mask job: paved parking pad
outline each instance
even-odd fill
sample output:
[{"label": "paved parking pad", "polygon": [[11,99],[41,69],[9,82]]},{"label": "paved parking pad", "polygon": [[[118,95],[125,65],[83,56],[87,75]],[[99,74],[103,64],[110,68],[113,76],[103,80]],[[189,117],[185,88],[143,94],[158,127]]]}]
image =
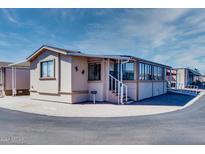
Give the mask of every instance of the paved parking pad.
[{"label": "paved parking pad", "polygon": [[120,105],[105,103],[93,104],[89,102],[81,104],[69,104],[53,102],[46,101],[32,100],[28,96],[14,97],[6,97],[0,99],[0,108],[4,108],[19,111],[30,113],[53,116],[68,117],[118,117],[135,116],[150,115],[163,113],[170,112],[182,109],[184,107],[183,105],[190,101],[194,97],[191,97],[179,94],[171,94],[170,93],[155,97],[138,102],[131,105]]}]

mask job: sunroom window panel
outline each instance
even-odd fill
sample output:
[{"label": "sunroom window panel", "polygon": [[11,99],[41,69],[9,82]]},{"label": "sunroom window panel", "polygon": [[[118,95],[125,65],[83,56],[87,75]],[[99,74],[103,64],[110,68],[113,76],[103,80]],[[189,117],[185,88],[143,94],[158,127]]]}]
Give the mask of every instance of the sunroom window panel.
[{"label": "sunroom window panel", "polygon": [[156,66],[154,66],[154,80],[158,80],[158,67]]},{"label": "sunroom window panel", "polygon": [[127,63],[123,65],[123,80],[134,80],[134,63],[132,62],[128,63]]},{"label": "sunroom window panel", "polygon": [[142,64],[142,80],[145,80],[145,66],[146,65]]},{"label": "sunroom window panel", "polygon": [[142,80],[142,63],[140,63],[139,66],[139,79]]}]

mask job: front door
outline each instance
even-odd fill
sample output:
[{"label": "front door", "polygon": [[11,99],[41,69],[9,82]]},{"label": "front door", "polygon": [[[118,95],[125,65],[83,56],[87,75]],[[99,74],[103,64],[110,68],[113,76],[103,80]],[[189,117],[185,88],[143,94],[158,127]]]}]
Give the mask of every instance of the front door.
[{"label": "front door", "polygon": [[[117,62],[118,61],[110,61],[110,66],[109,70],[110,76],[111,74],[114,78],[119,79],[119,66]],[[111,91],[111,87],[115,87],[116,82],[115,84],[115,82],[111,82],[111,78],[109,84],[109,85]]]}]

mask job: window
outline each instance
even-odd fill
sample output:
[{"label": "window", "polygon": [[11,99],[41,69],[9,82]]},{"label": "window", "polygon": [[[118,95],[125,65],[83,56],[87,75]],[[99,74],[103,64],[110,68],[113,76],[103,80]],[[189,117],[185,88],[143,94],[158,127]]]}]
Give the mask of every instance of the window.
[{"label": "window", "polygon": [[162,80],[162,68],[160,67],[158,67],[158,80]]},{"label": "window", "polygon": [[154,66],[154,80],[164,80],[164,68],[160,67]]},{"label": "window", "polygon": [[47,61],[41,62],[41,78],[54,78],[54,60],[50,60],[52,61]]},{"label": "window", "polygon": [[139,79],[142,80],[152,80],[152,65],[148,64],[140,63],[140,64],[139,68],[140,66],[139,73]]},{"label": "window", "polygon": [[153,73],[154,77],[154,80],[158,80],[158,67],[156,66],[154,66],[154,75]]},{"label": "window", "polygon": [[141,63],[140,64],[140,68],[139,79],[141,80],[145,80],[144,75],[144,68],[145,64]]},{"label": "window", "polygon": [[89,64],[88,67],[88,80],[91,81],[97,80],[101,80],[101,64]]},{"label": "window", "polygon": [[164,69],[163,67],[155,66],[148,64],[140,63],[139,66],[139,80],[164,80]]},{"label": "window", "polygon": [[134,63],[132,62],[128,62],[130,63],[123,64],[123,80],[134,80]]}]

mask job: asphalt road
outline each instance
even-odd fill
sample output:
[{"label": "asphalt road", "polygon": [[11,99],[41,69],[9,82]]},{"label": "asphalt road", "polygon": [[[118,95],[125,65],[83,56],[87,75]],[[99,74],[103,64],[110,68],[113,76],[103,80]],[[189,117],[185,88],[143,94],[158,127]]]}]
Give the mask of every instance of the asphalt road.
[{"label": "asphalt road", "polygon": [[191,106],[182,110],[169,113],[151,116],[116,118],[66,118],[43,116],[19,112],[4,109],[0,109],[0,144],[205,144],[205,96],[204,96]]}]

